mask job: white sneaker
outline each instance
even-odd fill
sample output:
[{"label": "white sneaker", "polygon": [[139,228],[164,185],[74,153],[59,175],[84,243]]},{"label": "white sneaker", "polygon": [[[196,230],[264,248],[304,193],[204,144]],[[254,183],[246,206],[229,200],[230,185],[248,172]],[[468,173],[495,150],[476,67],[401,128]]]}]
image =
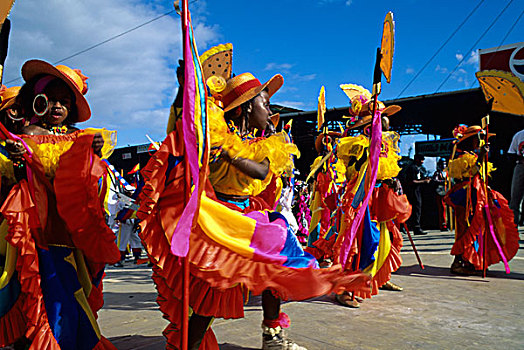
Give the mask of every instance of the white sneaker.
[{"label": "white sneaker", "polygon": [[275,328],[270,328],[262,324],[263,334],[263,341],[262,350],[308,350],[304,347],[300,346],[289,339],[285,335],[283,329],[279,326]]}]

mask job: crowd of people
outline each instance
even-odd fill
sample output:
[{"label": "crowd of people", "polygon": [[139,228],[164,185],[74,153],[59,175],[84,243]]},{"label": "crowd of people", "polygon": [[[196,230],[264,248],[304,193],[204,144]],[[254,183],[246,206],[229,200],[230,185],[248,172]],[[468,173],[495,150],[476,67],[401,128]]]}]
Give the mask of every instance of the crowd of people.
[{"label": "crowd of people", "polygon": [[[356,307],[383,289],[401,292],[402,288],[390,280],[402,263],[400,252],[403,242],[401,230],[406,224],[414,234],[424,234],[420,224],[422,208],[421,185],[434,181],[441,229],[448,230],[444,204],[453,206],[456,237],[451,253],[455,258],[450,272],[464,275],[475,274],[491,264],[509,261],[518,250],[518,213],[522,196],[520,140],[509,151],[518,155],[511,209],[502,195],[485,185],[492,167],[486,160],[490,136],[479,126],[459,126],[453,131],[456,138],[454,154],[447,163],[439,160],[436,173],[430,179],[423,168],[424,157],[418,154],[399,182],[399,134],[389,130],[389,120],[401,107],[385,105],[360,85],[346,84],[340,86],[350,100],[348,122],[337,132],[319,122],[320,132],[315,142],[318,157],[312,165],[309,182],[296,180],[293,168],[300,151],[291,141],[291,127],[279,129],[278,115],[271,113],[270,100],[285,82],[279,73],[263,84],[252,73],[232,74],[231,70],[204,72],[208,95],[205,100],[210,144],[203,166],[207,169],[195,219],[186,233],[176,230],[191,202],[196,180],[188,181],[189,166],[183,131],[184,93],[188,78],[183,69],[176,70],[180,87],[171,109],[166,138],[141,173],[143,180],[136,188],[128,185],[107,161],[115,145],[114,132],[103,129],[79,129],[76,124],[89,120],[91,113],[86,97],[87,77],[79,70],[31,59],[22,65],[23,86],[1,89],[0,120],[4,140],[0,156],[1,188],[0,264],[3,268],[0,283],[0,346],[14,344],[17,349],[115,349],[101,333],[96,320],[103,303],[102,284],[106,265],[124,266],[128,242],[137,263],[144,247],[153,270],[160,309],[169,322],[164,332],[169,348],[181,349],[184,301],[184,264],[189,264],[189,292],[188,349],[219,349],[211,326],[214,318],[243,318],[246,294],[262,295],[262,349],[305,349],[288,338],[282,329],[289,327],[290,319],[280,308],[282,300],[302,300],[331,293],[343,306]],[[230,45],[219,45],[200,56],[203,66],[212,61],[231,66]]]}]

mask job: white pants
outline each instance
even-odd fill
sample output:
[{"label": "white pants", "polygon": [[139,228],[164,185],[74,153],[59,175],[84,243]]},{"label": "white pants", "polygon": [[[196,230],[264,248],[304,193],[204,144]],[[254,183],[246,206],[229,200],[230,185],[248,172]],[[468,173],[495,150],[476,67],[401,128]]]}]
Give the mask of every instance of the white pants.
[{"label": "white pants", "polygon": [[121,222],[119,226],[118,245],[120,251],[126,251],[129,242],[131,249],[136,248],[142,248],[142,244],[137,232],[133,228],[134,225],[133,220],[126,220],[125,222]]}]

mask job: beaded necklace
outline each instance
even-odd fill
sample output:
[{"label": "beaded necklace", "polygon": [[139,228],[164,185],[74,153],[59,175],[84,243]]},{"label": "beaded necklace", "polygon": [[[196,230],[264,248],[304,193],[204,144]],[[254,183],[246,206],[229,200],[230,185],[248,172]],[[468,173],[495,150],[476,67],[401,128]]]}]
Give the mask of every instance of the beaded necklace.
[{"label": "beaded necklace", "polygon": [[68,129],[66,125],[58,126],[51,126],[44,122],[42,122],[42,127],[46,129],[55,135],[64,135],[67,133]]}]

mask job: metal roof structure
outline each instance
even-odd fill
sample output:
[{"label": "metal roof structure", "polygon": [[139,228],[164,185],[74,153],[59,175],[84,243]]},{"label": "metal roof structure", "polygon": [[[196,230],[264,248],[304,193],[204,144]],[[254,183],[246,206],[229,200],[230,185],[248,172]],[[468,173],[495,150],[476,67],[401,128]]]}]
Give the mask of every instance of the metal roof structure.
[{"label": "metal roof structure", "polygon": [[[481,119],[487,114],[487,103],[480,88],[455,91],[416,96],[384,101],[385,106],[395,104],[401,106],[402,110],[390,117],[390,129],[402,135],[413,135],[418,134],[431,135],[441,138],[447,138],[452,137],[452,129],[459,124],[474,125],[481,125]],[[489,114],[491,118],[490,132],[498,134],[491,142],[490,159],[498,170],[493,175],[493,181],[499,185],[504,194],[509,193],[509,186],[513,164],[508,164],[505,156],[514,133],[524,129],[524,118],[502,113],[493,112]],[[301,152],[302,157],[296,161],[296,165],[302,175],[307,176],[310,166],[317,155],[314,146],[315,139],[318,134],[316,130],[317,111],[299,111],[287,113],[281,113],[280,120],[285,123],[293,118],[292,137]],[[348,107],[327,109],[325,117],[330,129],[339,131],[339,123],[345,124],[347,120],[341,117],[348,114]]]}]

